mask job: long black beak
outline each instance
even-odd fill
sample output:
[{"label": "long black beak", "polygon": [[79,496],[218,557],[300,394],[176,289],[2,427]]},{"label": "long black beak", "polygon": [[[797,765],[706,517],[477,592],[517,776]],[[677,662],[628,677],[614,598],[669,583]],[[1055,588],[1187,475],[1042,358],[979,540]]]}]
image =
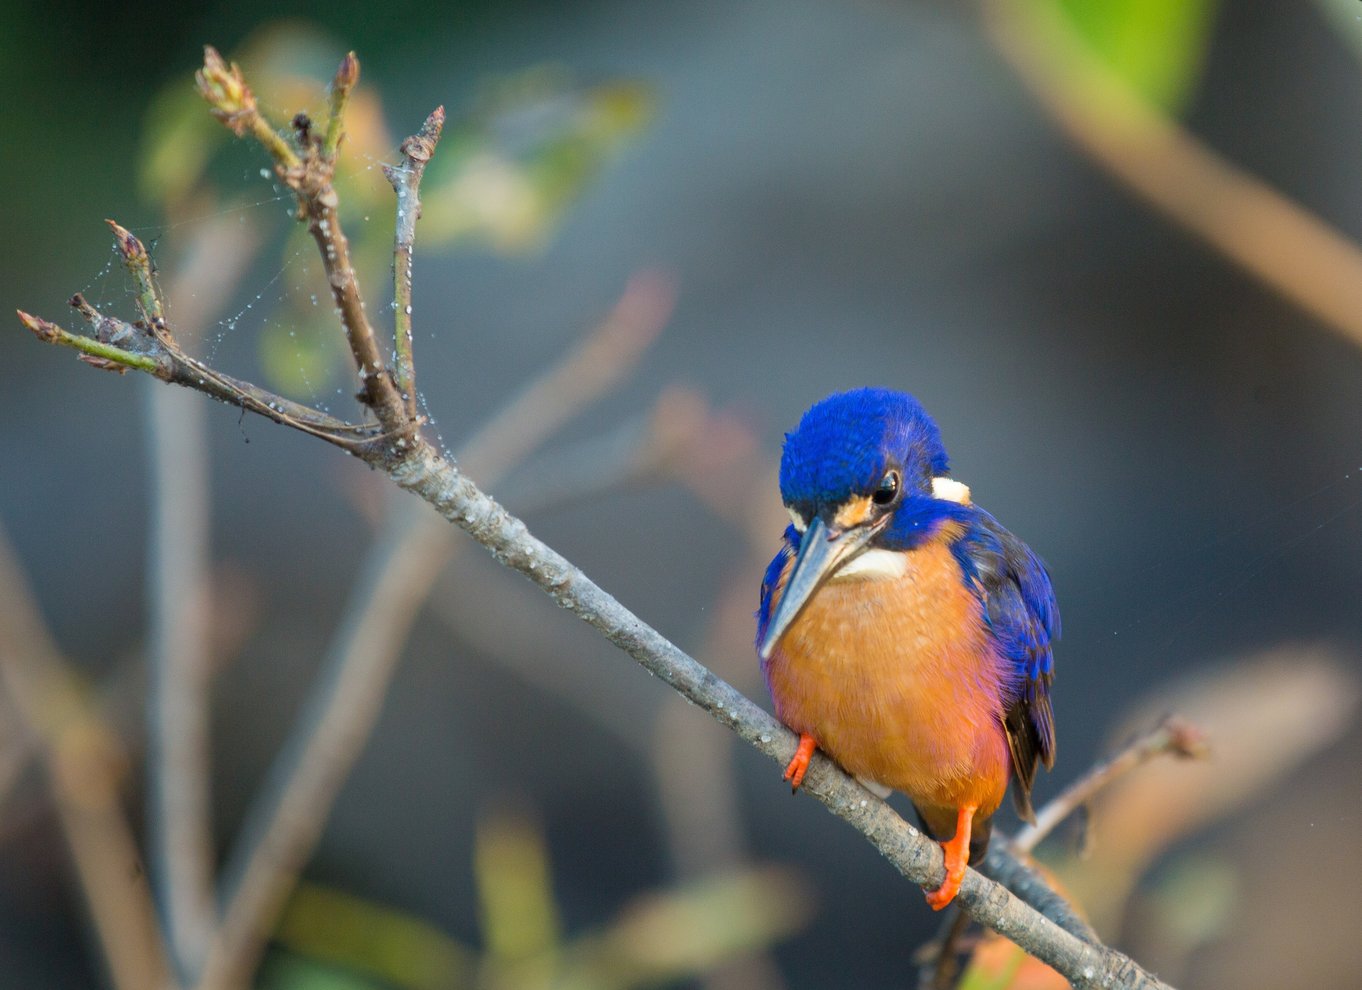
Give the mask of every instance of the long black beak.
[{"label": "long black beak", "polygon": [[776,607],[759,648],[761,659],[768,659],[775,645],[800,612],[816,590],[844,564],[864,550],[879,528],[872,525],[861,525],[833,532],[816,516],[802,535],[799,553],[781,598]]}]

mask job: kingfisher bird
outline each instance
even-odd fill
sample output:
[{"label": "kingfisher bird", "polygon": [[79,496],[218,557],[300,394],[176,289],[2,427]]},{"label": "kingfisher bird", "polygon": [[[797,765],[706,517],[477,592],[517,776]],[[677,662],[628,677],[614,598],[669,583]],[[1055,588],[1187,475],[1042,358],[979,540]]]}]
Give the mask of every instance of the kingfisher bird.
[{"label": "kingfisher bird", "polygon": [[928,905],[939,911],[956,897],[968,863],[985,852],[994,815],[1012,779],[1015,805],[1023,818],[1033,820],[1030,796],[1038,764],[1053,767],[1055,738],[1050,692],[1053,674],[1052,642],[1060,635],[1058,610],[1047,569],[1029,547],[971,501],[969,487],[949,477],[947,456],[937,425],[912,395],[888,389],[868,388],[830,395],[812,406],[784,441],[780,469],[780,493],[792,520],[762,582],[756,647],[777,716],[801,741],[783,776],[797,789],[817,748],[883,798],[896,789],[909,797],[927,833],[943,844],[947,876],[939,889],[927,892]]}]

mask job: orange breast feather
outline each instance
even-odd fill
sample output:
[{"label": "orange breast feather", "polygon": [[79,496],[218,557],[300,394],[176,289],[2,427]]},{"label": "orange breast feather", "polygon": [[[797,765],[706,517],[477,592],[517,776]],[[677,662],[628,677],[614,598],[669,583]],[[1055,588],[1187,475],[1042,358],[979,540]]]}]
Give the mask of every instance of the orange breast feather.
[{"label": "orange breast feather", "polygon": [[[812,734],[821,748],[853,775],[906,793],[925,812],[977,803],[982,818],[997,810],[1006,788],[1010,766],[1002,719],[1004,670],[982,619],[979,601],[963,584],[945,534],[906,554],[906,572],[901,576],[853,575],[827,582],[814,595],[771,653],[766,673],[779,718],[794,731]],[[787,566],[776,587],[777,601],[791,568]]]}]

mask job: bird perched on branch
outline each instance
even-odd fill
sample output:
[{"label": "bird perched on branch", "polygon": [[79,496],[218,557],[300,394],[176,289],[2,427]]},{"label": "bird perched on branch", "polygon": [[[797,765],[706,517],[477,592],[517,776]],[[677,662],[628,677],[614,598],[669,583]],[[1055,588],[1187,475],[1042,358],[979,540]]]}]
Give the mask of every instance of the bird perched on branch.
[{"label": "bird perched on branch", "polygon": [[797,789],[817,747],[881,796],[898,789],[910,798],[927,832],[943,843],[947,877],[926,899],[938,911],[955,899],[969,861],[981,857],[1010,778],[1018,813],[1031,820],[1030,794],[1038,763],[1053,766],[1055,737],[1049,696],[1053,669],[1051,642],[1059,635],[1059,617],[1048,573],[1032,550],[971,501],[968,487],[949,478],[947,456],[936,425],[912,395],[884,389],[863,389],[829,396],[810,408],[784,443],[780,472],[780,493],[793,521],[765,575],[758,614],[757,650],[778,718],[801,737],[784,777]]}]

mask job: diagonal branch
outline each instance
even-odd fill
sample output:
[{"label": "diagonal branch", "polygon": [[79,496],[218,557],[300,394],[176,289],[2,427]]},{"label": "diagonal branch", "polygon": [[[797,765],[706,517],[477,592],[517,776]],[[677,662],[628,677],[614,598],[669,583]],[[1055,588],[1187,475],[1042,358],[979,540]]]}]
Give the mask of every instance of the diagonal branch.
[{"label": "diagonal branch", "polygon": [[[423,499],[485,547],[500,563],[524,574],[561,606],[586,622],[643,666],[770,758],[784,764],[794,752],[795,737],[775,719],[650,627],[555,551],[530,534],[526,526],[479,489],[423,440],[387,471],[397,484]],[[975,918],[1057,969],[1078,988],[1115,987],[1149,990],[1166,986],[1125,956],[1105,946],[1085,942],[1025,904],[1005,888],[970,869],[957,901]],[[945,875],[941,849],[835,766],[822,758],[816,760],[802,788],[864,834],[907,879],[926,887],[938,887]]]}]

